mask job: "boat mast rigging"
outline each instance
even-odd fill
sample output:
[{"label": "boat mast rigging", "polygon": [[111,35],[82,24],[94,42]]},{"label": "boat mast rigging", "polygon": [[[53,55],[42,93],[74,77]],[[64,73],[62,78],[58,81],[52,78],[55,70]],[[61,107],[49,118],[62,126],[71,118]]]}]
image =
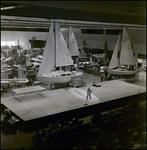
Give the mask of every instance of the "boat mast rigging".
[{"label": "boat mast rigging", "polygon": [[57,22],[54,23],[53,21],[54,26],[53,30],[54,34],[54,40],[55,38],[54,43],[54,68],[56,68],[56,41],[57,35],[56,37],[57,28],[57,24],[56,26]]},{"label": "boat mast rigging", "polygon": [[120,42],[121,40],[119,47],[119,51],[118,49],[119,53],[119,59],[117,60],[119,60],[118,64],[118,68],[122,65],[120,63],[121,51],[122,43],[123,37],[122,39],[123,31],[123,27],[125,26],[122,26],[122,33],[120,30]]}]

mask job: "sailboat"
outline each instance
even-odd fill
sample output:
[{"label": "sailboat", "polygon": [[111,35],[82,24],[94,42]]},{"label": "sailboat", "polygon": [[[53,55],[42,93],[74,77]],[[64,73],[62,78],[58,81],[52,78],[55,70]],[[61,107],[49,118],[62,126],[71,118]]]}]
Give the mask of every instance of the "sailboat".
[{"label": "sailboat", "polygon": [[[121,34],[119,34],[117,42],[114,49],[113,53],[108,69],[108,73],[114,75],[132,75],[134,76],[138,71],[138,70],[134,68],[132,69],[127,69],[128,66],[136,66],[136,63],[135,58],[134,58],[132,49],[130,39],[129,41],[129,37],[125,27],[123,27],[122,40],[121,39]],[[118,59],[118,52],[120,48],[120,59]],[[122,68],[122,66],[126,66],[126,68]]]},{"label": "sailboat", "polygon": [[[26,78],[26,68],[22,68],[18,65],[13,65],[13,69],[9,68],[12,67],[6,64],[2,64],[1,73],[1,87],[4,88],[8,88],[10,84],[13,84],[14,86],[14,83],[17,83],[17,86],[23,86],[28,82],[30,81]],[[14,69],[16,73],[17,71],[17,74],[18,78],[14,76]],[[14,77],[15,78],[10,78],[9,75],[13,75]]]},{"label": "sailboat", "polygon": [[9,86],[9,82],[8,75],[11,74],[11,69],[12,71],[11,67],[12,66],[10,66],[5,63],[4,63],[2,64],[1,65],[1,89],[6,88],[10,87]]},{"label": "sailboat", "polygon": [[74,33],[71,26],[69,26],[69,33],[67,43],[71,57],[78,56],[79,56],[79,52],[76,40]]},{"label": "sailboat", "polygon": [[[39,70],[37,76],[38,80],[42,83],[67,83],[71,81],[71,71],[65,71],[60,68],[63,66],[68,66],[73,65],[73,62],[71,56],[67,47],[66,43],[59,26],[58,22],[55,22],[55,34],[54,31],[54,25],[52,21],[51,24],[49,32],[47,41],[45,47],[43,56],[42,61],[40,65]],[[59,70],[56,69],[59,68]]]},{"label": "sailboat", "polygon": [[14,61],[14,58],[10,56],[11,57],[5,58],[5,59],[1,61],[1,64],[9,62],[12,63],[10,62]]},{"label": "sailboat", "polygon": [[79,52],[78,47],[74,33],[71,26],[69,26],[69,32],[67,40],[67,46],[69,50],[70,54],[72,58],[72,60],[73,58],[75,63],[74,64],[75,68],[76,66],[76,71],[72,71],[72,78],[73,76],[76,77],[82,77],[83,74],[84,73],[78,70],[79,58]]}]

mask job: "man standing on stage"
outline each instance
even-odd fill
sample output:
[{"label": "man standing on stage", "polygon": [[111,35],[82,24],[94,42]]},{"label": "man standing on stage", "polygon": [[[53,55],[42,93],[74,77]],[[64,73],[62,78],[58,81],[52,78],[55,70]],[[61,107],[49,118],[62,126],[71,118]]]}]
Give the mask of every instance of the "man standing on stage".
[{"label": "man standing on stage", "polygon": [[93,86],[92,88],[92,86],[88,88],[87,91],[87,95],[86,100],[88,100],[88,96],[91,100],[92,99],[91,96]]}]

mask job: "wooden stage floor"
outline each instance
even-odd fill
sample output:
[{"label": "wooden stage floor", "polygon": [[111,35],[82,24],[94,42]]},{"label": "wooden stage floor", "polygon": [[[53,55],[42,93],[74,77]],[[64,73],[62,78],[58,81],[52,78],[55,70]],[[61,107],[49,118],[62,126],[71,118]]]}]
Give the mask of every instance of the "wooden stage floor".
[{"label": "wooden stage floor", "polygon": [[116,99],[126,97],[132,95],[138,94],[140,87],[140,93],[142,93],[146,92],[146,87],[144,87],[124,82],[125,81],[116,80],[112,80],[114,81],[101,82],[97,83],[101,85],[101,87],[97,87],[93,86],[92,99],[91,99],[87,101],[88,105],[84,105],[86,102],[86,92],[88,88],[88,87],[92,85],[90,83],[86,84],[86,87],[82,87],[74,88],[70,87],[67,89],[59,89],[47,91],[43,91],[43,92],[46,96],[46,98],[44,98],[36,94],[35,93],[26,95],[26,97],[20,102],[12,97],[11,93],[10,96],[5,98],[1,98],[1,104],[10,109],[13,113],[24,121],[27,121],[47,116],[70,110],[73,110],[78,108],[87,107],[94,104],[103,103],[108,101],[112,101]]}]

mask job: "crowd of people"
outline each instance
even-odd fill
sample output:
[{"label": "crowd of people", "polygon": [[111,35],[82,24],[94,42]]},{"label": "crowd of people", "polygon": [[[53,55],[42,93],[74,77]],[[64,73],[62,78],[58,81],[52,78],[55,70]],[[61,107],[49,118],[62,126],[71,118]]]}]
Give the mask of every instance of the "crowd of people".
[{"label": "crowd of people", "polygon": [[132,102],[130,102],[126,105],[117,110],[110,110],[109,113],[104,114],[98,111],[92,115],[90,120],[87,124],[83,124],[83,120],[79,121],[79,119],[75,118],[70,121],[62,121],[58,120],[49,124],[48,128],[42,130],[42,133],[37,132],[32,138],[33,146],[30,148],[35,149],[37,148],[42,149],[42,148],[49,149],[63,149],[61,148],[70,149],[146,149],[146,121],[145,117],[146,109],[146,105],[139,107],[139,103],[136,99]]},{"label": "crowd of people", "polygon": [[20,126],[19,122],[20,123],[19,119],[15,118],[12,114],[12,113],[9,109],[5,108],[3,112],[3,117],[1,123],[1,127],[2,131],[6,134],[15,134],[18,129],[19,129],[19,132],[21,132],[21,130],[19,126]]}]

